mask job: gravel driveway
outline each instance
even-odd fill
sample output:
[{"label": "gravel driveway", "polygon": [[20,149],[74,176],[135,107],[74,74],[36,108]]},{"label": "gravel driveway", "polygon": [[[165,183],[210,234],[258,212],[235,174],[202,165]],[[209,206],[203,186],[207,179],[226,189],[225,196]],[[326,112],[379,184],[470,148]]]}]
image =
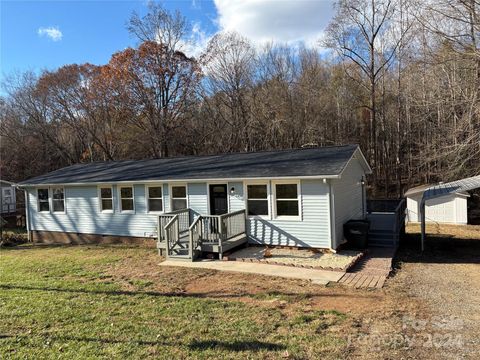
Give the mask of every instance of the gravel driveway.
[{"label": "gravel driveway", "polygon": [[[404,291],[412,298],[417,299],[428,307],[431,312],[429,316],[414,315],[405,320],[404,327],[413,327],[415,332],[428,335],[424,340],[423,346],[432,346],[431,355],[435,354],[434,358],[457,359],[469,358],[474,359],[480,358],[480,227],[469,227],[472,231],[466,232],[464,227],[453,228],[447,227],[437,232],[450,234],[429,236],[427,249],[423,255],[416,249],[407,247],[400,251],[397,265],[400,269],[392,280],[392,287],[403,286]],[[413,239],[416,235],[410,235]]]}]

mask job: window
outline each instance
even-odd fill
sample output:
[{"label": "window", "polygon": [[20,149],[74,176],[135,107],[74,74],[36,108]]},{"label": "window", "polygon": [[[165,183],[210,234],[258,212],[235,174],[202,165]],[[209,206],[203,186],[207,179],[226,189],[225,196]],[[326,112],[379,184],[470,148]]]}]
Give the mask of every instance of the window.
[{"label": "window", "polygon": [[298,217],[300,213],[299,212],[299,196],[298,198],[299,191],[299,187],[298,183],[275,183],[275,199],[276,217]]},{"label": "window", "polygon": [[119,188],[120,190],[120,211],[123,212],[133,212],[134,210],[134,191],[132,186],[123,186]]},{"label": "window", "polygon": [[112,187],[101,187],[99,191],[100,193],[100,210],[103,212],[113,212],[113,194]]},{"label": "window", "polygon": [[172,211],[180,210],[182,209],[186,209],[187,207],[187,193],[186,186],[182,185],[181,186],[177,185],[171,187],[172,199],[171,203],[172,205]]},{"label": "window", "polygon": [[7,212],[14,211],[15,209],[15,203],[12,196],[12,190],[9,188],[2,188],[2,194],[1,192],[2,202],[2,211]]},{"label": "window", "polygon": [[247,187],[247,216],[269,216],[268,192],[267,184],[248,184]]},{"label": "window", "polygon": [[150,212],[162,212],[163,210],[162,188],[162,186],[148,186],[147,189],[147,211]]},{"label": "window", "polygon": [[64,188],[60,187],[53,187],[52,190],[53,196],[52,200],[52,204],[53,212],[65,212],[65,195]]},{"label": "window", "polygon": [[47,188],[39,188],[38,190],[37,188],[38,200],[38,211],[41,212],[49,212],[50,210],[49,197],[49,189]]}]

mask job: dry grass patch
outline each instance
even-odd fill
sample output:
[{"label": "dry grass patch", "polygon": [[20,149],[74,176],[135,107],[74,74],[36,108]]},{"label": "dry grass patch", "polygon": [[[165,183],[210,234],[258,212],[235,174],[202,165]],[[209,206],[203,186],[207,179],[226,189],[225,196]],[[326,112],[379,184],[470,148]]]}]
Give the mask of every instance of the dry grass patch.
[{"label": "dry grass patch", "polygon": [[[451,225],[447,224],[427,223],[426,226],[426,233],[434,236],[439,235],[443,237],[466,239],[471,239],[480,240],[480,225]],[[406,227],[407,234],[421,234],[421,229],[420,224],[408,224]]]}]

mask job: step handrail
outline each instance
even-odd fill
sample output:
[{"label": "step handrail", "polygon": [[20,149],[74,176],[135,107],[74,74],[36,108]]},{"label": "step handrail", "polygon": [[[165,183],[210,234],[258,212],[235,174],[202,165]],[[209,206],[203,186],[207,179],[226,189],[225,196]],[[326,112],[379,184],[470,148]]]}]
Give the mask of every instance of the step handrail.
[{"label": "step handrail", "polygon": [[202,216],[203,215],[199,215],[193,222],[190,226],[189,229],[190,230],[192,230],[199,221],[201,220]]},{"label": "step handrail", "polygon": [[[169,256],[171,250],[179,240],[179,233],[178,218],[178,214],[177,214],[164,226],[166,240],[167,250],[167,256]],[[173,230],[173,235],[169,228],[173,228],[171,227],[175,228],[171,230]]]},{"label": "step handrail", "polygon": [[[394,246],[397,247],[398,245],[398,239],[400,236],[399,232],[401,228],[405,221],[405,216],[406,216],[405,212],[406,206],[406,200],[404,197],[400,202],[395,209],[394,213],[395,213],[394,232],[395,236],[394,239]],[[403,215],[403,220],[402,218]]]},{"label": "step handrail", "polygon": [[199,230],[198,227],[203,227],[202,226],[203,224],[201,220],[202,220],[202,216],[200,214],[193,222],[190,226],[189,229],[189,254],[191,259],[193,260],[194,258],[195,252],[197,249],[200,244],[201,246],[202,237],[201,239],[202,229]]}]

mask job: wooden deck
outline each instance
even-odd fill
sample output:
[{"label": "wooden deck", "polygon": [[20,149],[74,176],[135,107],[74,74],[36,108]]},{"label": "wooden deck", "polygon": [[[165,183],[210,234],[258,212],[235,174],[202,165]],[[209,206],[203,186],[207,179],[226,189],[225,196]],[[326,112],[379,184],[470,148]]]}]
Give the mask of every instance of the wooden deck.
[{"label": "wooden deck", "polygon": [[395,249],[389,248],[370,248],[365,256],[350,270],[339,280],[339,283],[346,286],[357,288],[382,288],[384,285],[387,278],[391,271],[393,257],[395,253]]},{"label": "wooden deck", "polygon": [[[222,242],[222,248],[224,252],[229,251],[229,250],[241,245],[247,243],[247,238],[246,234],[241,234],[230,239],[229,239]],[[212,241],[204,240],[201,244],[201,251],[208,252],[213,252],[217,253],[221,250],[219,248],[220,246],[218,241]],[[187,235],[180,238],[179,245],[188,248],[189,244],[189,239],[188,235]],[[167,241],[162,241],[157,243],[157,248],[162,249],[167,249]]]},{"label": "wooden deck", "polygon": [[157,247],[160,253],[165,255],[167,259],[172,258],[193,261],[202,255],[202,252],[210,252],[217,253],[221,260],[223,256],[223,253],[243,244],[247,242],[245,209],[221,215],[198,215],[188,208],[160,215],[159,214]]}]

